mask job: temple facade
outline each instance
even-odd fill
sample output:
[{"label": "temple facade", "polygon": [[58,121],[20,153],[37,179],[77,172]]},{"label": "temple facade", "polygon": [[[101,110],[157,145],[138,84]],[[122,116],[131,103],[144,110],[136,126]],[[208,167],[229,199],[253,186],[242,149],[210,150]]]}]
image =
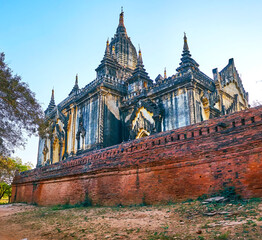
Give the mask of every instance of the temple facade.
[{"label": "temple facade", "polygon": [[242,82],[234,64],[234,60],[230,59],[226,67],[220,71],[213,69],[213,79],[200,71],[199,65],[191,56],[188,45],[186,35],[184,35],[184,42],[181,62],[173,75],[167,76],[164,70],[164,76],[159,74],[153,82],[144,68],[141,50],[137,51],[127,34],[124,22],[124,15],[123,10],[120,15],[119,22],[116,32],[111,41],[107,40],[104,56],[100,64],[96,69],[96,79],[80,90],[78,83],[77,75],[74,86],[68,97],[56,106],[53,89],[50,102],[45,112],[49,125],[45,135],[40,137],[39,142],[37,167],[55,163],[90,150],[103,148],[134,139],[144,137],[155,133],[175,129],[202,121],[248,108],[248,94],[243,87]]}]

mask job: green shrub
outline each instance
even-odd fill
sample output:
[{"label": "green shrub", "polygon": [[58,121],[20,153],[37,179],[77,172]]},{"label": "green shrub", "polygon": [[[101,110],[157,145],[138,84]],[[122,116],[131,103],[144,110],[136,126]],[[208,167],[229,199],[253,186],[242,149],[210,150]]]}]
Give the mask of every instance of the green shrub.
[{"label": "green shrub", "polygon": [[219,193],[217,195],[225,197],[227,200],[236,201],[241,200],[241,196],[238,194],[236,194],[235,187],[233,186],[228,186],[230,187],[226,187],[219,191]]}]

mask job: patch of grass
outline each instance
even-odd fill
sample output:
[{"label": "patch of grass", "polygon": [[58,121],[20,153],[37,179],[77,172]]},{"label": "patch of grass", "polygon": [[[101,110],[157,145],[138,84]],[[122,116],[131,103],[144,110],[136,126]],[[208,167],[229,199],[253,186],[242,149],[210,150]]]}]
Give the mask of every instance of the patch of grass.
[{"label": "patch of grass", "polygon": [[196,201],[194,200],[189,198],[189,199],[186,200],[181,203],[190,203]]},{"label": "patch of grass", "polygon": [[215,240],[225,240],[229,239],[229,232],[225,232],[227,233],[222,233],[219,235],[214,237]]},{"label": "patch of grass", "polygon": [[160,227],[163,228],[165,230],[166,230],[170,227],[167,225]]},{"label": "patch of grass", "polygon": [[166,235],[166,232],[162,232],[158,233],[160,232],[156,232],[153,234],[148,236],[147,239],[150,240],[171,240],[176,239],[172,236],[170,236]]},{"label": "patch of grass", "polygon": [[67,203],[65,204],[61,204],[53,206],[50,208],[52,211],[62,210],[74,208],[78,208],[81,207],[81,206],[77,204],[76,205],[72,205]]},{"label": "patch of grass", "polygon": [[206,194],[204,194],[200,196],[196,199],[199,201],[203,201],[205,199],[209,198],[210,196]]},{"label": "patch of grass", "polygon": [[136,230],[132,228],[131,229],[127,229],[125,230],[127,234],[130,234],[134,232]]},{"label": "patch of grass", "polygon": [[202,236],[198,236],[198,238],[196,239],[200,240],[204,240],[206,239]]},{"label": "patch of grass", "polygon": [[88,207],[92,206],[92,201],[88,196],[87,194],[86,197],[84,201],[80,203],[74,204],[68,204],[70,203],[56,205],[51,207],[51,210],[55,211],[58,210],[63,210],[73,208],[77,208]]},{"label": "patch of grass", "polygon": [[[259,239],[261,230],[260,223],[255,221],[262,221],[260,213],[261,203],[261,199],[241,199],[236,202],[228,202],[203,204],[197,200],[182,202],[178,202],[173,205],[139,206],[89,207],[87,208],[80,204],[74,205],[67,204],[50,207],[33,207],[33,210],[28,210],[12,215],[9,221],[13,224],[19,225],[36,233],[40,236],[49,234],[55,239],[120,239],[133,239],[135,236],[137,239],[166,240],[174,239],[187,240],[191,239],[197,240],[214,239],[218,240],[233,239]],[[210,212],[214,212],[216,215],[205,215]],[[50,227],[46,229],[41,226],[46,224]],[[226,224],[233,221],[239,224]],[[252,216],[257,212],[258,216]],[[143,225],[140,224],[143,218]],[[199,234],[197,230],[201,231]]]}]

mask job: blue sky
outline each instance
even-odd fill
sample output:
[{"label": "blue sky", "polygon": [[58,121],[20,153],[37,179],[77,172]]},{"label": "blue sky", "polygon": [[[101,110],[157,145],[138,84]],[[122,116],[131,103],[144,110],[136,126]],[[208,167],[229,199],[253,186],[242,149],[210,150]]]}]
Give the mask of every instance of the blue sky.
[{"label": "blue sky", "polygon": [[[5,52],[7,62],[14,72],[22,76],[23,81],[28,83],[45,110],[49,102],[52,88],[54,87],[56,104],[62,101],[69,93],[73,87],[76,72],[79,76],[79,86],[83,87],[95,78],[95,69],[99,64],[103,56],[107,37],[111,38],[115,33],[121,8],[123,5],[125,16],[125,25],[129,36],[136,48],[140,43],[145,67],[149,75],[153,79],[167,67],[167,76],[174,74],[181,57],[183,42],[183,32],[187,33],[189,46],[192,56],[200,64],[200,70],[212,77],[212,69],[217,67],[219,71],[228,64],[228,59],[233,57],[238,71],[242,78],[244,86],[249,93],[251,103],[255,100],[262,101],[262,63],[261,59],[262,53],[262,1],[256,0],[246,0],[172,1],[136,1],[116,1],[60,0],[12,0],[14,1],[0,0],[0,31],[0,52]],[[34,137],[28,140],[28,144],[25,150],[17,150],[16,155],[22,158],[24,162],[30,161],[36,165],[37,146],[38,140]]]}]

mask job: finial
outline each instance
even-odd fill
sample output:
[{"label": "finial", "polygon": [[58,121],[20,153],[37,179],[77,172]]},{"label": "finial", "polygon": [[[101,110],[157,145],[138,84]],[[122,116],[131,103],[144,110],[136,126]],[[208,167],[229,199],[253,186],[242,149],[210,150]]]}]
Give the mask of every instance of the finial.
[{"label": "finial", "polygon": [[138,56],[137,65],[143,65],[142,55],[140,45],[139,46],[139,50],[138,54],[139,52]]},{"label": "finial", "polygon": [[188,51],[189,49],[187,42],[187,39],[185,31],[184,34],[184,45],[183,49],[184,51]]},{"label": "finial", "polygon": [[124,26],[124,16],[123,7],[121,7],[121,11],[119,19],[119,26]]},{"label": "finial", "polygon": [[167,77],[166,72],[166,66],[164,69],[164,79],[168,78]]},{"label": "finial", "polygon": [[106,44],[105,56],[110,56],[109,42],[109,38],[108,37]]},{"label": "finial", "polygon": [[78,85],[78,74],[76,74],[75,86],[76,85]]},{"label": "finial", "polygon": [[55,99],[54,98],[54,88],[53,86],[51,98]]}]

